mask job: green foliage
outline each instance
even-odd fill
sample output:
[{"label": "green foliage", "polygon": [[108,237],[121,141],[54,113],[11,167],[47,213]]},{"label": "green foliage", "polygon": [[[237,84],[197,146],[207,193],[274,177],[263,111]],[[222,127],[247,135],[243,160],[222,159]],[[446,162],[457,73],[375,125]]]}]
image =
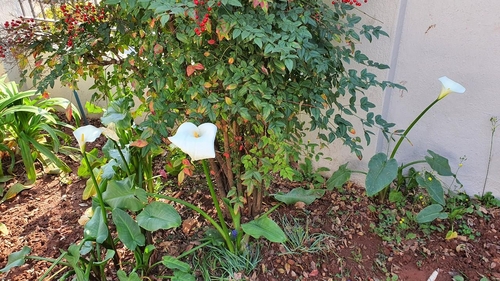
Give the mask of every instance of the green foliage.
[{"label": "green foliage", "polygon": [[[321,141],[325,143],[342,140],[358,157],[362,157],[361,137],[351,137],[348,131],[353,127],[352,118],[360,120],[364,139],[369,145],[373,127],[380,127],[385,134],[393,125],[371,111],[375,106],[363,93],[371,87],[404,87],[385,81],[379,81],[368,69],[386,69],[388,66],[373,61],[356,48],[362,36],[369,40],[387,35],[379,26],[361,25],[361,17],[355,14],[352,6],[342,3],[328,5],[321,1],[263,1],[257,6],[248,1],[207,1],[197,5],[190,1],[104,1],[95,9],[104,11],[102,17],[94,21],[81,21],[77,35],[63,19],[50,23],[40,35],[17,50],[35,55],[36,66],[32,70],[25,69],[24,74],[33,78],[40,92],[53,85],[56,78],[76,88],[78,79],[95,78],[96,99],[104,97],[112,101],[124,97],[135,96],[140,103],[133,111],[133,117],[146,113],[140,137],[148,142],[146,151],[155,149],[176,125],[187,120],[215,123],[223,133],[218,142],[218,157],[211,165],[222,173],[216,173],[219,188],[226,194],[233,187],[237,187],[236,197],[246,196],[251,213],[258,214],[263,193],[258,189],[269,187],[275,172],[290,180],[295,175],[291,164],[301,158],[302,148],[299,144],[305,130],[316,130]],[[348,64],[363,65],[363,71],[356,70]],[[67,5],[65,9],[68,15],[77,10]],[[304,114],[309,117],[306,124],[299,116]]]},{"label": "green foliage", "polygon": [[286,215],[281,217],[280,222],[285,234],[286,234],[287,239],[283,245],[286,250],[286,254],[295,254],[314,253],[328,251],[329,247],[328,243],[334,237],[330,235],[322,233],[309,233],[309,219],[305,218],[305,224],[301,219],[294,217],[290,217],[290,220]]},{"label": "green foliage", "polygon": [[257,247],[248,247],[241,253],[235,254],[224,248],[209,246],[203,249],[199,254],[193,256],[194,269],[199,270],[201,273],[203,280],[228,280],[233,279],[238,276],[242,279],[249,278],[258,265],[260,261],[260,249]]},{"label": "green foliage", "polygon": [[388,186],[396,177],[398,172],[398,162],[394,159],[387,159],[387,155],[383,153],[378,153],[371,158],[368,164],[369,171],[366,177],[365,185],[366,191],[368,196],[372,196],[378,193]]},{"label": "green foliage", "polygon": [[4,273],[9,271],[10,269],[14,267],[23,265],[25,262],[26,257],[31,251],[30,247],[24,246],[22,250],[13,253],[9,255],[7,263],[5,267],[1,269],[0,268],[0,272]]},{"label": "green foliage", "polygon": [[279,226],[272,220],[268,216],[263,216],[259,218],[248,223],[242,224],[241,227],[245,233],[257,239],[261,237],[265,237],[267,239],[272,242],[282,243],[286,240],[286,236]]},{"label": "green foliage", "polygon": [[69,115],[79,120],[79,114],[76,108],[68,100],[61,98],[49,98],[34,91],[19,92],[16,82],[5,82],[6,76],[0,77],[0,128],[2,132],[0,136],[1,145],[0,150],[11,155],[11,163],[7,171],[12,171],[15,161],[15,156],[13,151],[20,151],[23,163],[27,174],[28,182],[32,182],[36,181],[35,161],[39,161],[47,170],[52,165],[64,172],[69,172],[70,168],[63,161],[58,158],[56,154],[60,152],[72,153],[71,149],[61,146],[61,140],[68,141],[68,136],[61,129],[62,127],[73,128],[69,124],[59,121],[55,111],[57,108],[66,110]]},{"label": "green foliage", "polygon": [[324,189],[309,189],[307,190],[303,188],[294,188],[289,192],[285,194],[275,194],[274,197],[275,199],[288,205],[294,204],[298,202],[302,202],[306,204],[310,204],[316,200],[316,199],[320,198],[324,195],[325,191]]}]

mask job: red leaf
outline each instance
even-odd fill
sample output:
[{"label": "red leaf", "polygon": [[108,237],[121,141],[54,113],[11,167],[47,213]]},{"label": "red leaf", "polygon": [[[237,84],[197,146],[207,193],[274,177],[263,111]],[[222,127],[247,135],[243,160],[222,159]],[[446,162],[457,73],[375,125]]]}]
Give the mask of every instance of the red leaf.
[{"label": "red leaf", "polygon": [[186,72],[188,77],[192,75],[195,71],[195,69],[193,65],[188,65],[186,69]]},{"label": "red leaf", "polygon": [[183,171],[185,174],[186,175],[191,177],[193,175],[193,171],[187,167],[186,166],[183,170]]},{"label": "red leaf", "polygon": [[157,43],[154,47],[154,52],[155,54],[159,54],[163,52],[163,46]]},{"label": "red leaf", "polygon": [[69,105],[68,105],[65,111],[65,114],[68,121],[71,121],[72,119],[72,108],[71,104]]},{"label": "red leaf", "polygon": [[149,103],[149,109],[152,115],[155,115],[154,104],[152,101]]},{"label": "red leaf", "polygon": [[198,63],[194,65],[194,68],[197,70],[203,70],[204,68],[204,66],[200,63]]},{"label": "red leaf", "polygon": [[131,143],[130,146],[141,148],[142,148],[148,145],[148,142],[144,140],[140,139],[138,140],[137,140]]}]

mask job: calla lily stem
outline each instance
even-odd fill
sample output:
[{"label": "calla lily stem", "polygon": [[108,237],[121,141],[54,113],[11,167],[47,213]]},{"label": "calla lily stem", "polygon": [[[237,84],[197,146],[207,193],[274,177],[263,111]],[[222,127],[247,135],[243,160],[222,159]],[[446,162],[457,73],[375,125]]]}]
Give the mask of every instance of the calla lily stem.
[{"label": "calla lily stem", "polygon": [[436,104],[440,99],[436,99],[429,105],[417,116],[404,132],[396,144],[390,156],[390,159],[394,158],[394,157],[402,142],[406,137],[407,135],[414,126],[430,108]]},{"label": "calla lily stem", "polygon": [[103,218],[104,223],[108,229],[108,235],[107,239],[115,254],[113,257],[115,265],[117,269],[120,263],[119,262],[118,254],[116,250],[114,242],[111,236],[111,234],[107,217],[106,209],[100,188],[96,178],[92,170],[90,162],[88,159],[86,152],[83,149],[82,153],[84,158],[85,163],[86,163],[88,168],[90,169],[92,181],[95,187],[97,196],[98,197],[99,205],[101,208],[101,214]]},{"label": "calla lily stem", "polygon": [[[219,220],[221,225],[224,232],[223,236],[226,238],[225,236],[229,236],[229,232],[224,220],[224,217],[221,209],[220,206],[213,184],[211,180],[210,171],[208,166],[206,162],[206,160],[201,160],[202,164],[206,177],[207,184],[209,188],[210,193],[213,200],[214,205],[216,209]],[[232,251],[230,248],[231,252],[234,252],[234,248]],[[232,247],[232,243],[230,242],[230,243]]]}]

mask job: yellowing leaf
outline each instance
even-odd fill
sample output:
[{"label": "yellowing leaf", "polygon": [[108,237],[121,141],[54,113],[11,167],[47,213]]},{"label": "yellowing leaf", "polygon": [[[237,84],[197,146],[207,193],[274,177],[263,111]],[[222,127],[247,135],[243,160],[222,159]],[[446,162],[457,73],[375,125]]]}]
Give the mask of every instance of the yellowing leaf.
[{"label": "yellowing leaf", "polygon": [[445,239],[448,240],[450,240],[458,237],[458,233],[455,231],[451,231],[451,230],[447,232],[446,237]]},{"label": "yellowing leaf", "polygon": [[9,231],[7,227],[4,223],[0,223],[0,234],[1,236],[5,236],[9,235]]},{"label": "yellowing leaf", "polygon": [[204,85],[205,88],[209,88],[213,86],[212,85],[210,82],[205,82]]},{"label": "yellowing leaf", "polygon": [[225,100],[226,104],[231,105],[232,103],[232,99],[229,97],[225,97]]},{"label": "yellowing leaf", "polygon": [[237,88],[237,84],[231,84],[227,86],[226,89],[227,90],[233,90]]},{"label": "yellowing leaf", "polygon": [[184,180],[185,179],[185,175],[184,171],[181,171],[178,175],[178,185],[180,186]]},{"label": "yellowing leaf", "polygon": [[87,200],[96,194],[96,190],[91,178],[89,178],[86,183],[86,186],[83,192],[82,196],[82,200]]}]

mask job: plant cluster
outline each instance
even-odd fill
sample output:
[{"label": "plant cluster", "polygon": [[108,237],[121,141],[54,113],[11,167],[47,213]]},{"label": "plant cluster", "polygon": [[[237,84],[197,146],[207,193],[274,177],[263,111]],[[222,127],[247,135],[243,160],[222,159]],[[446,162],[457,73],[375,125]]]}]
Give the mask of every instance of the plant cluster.
[{"label": "plant cluster", "polygon": [[[187,1],[128,1],[106,0],[94,8],[88,4],[63,4],[55,14],[62,18],[34,25],[39,34],[9,48],[18,58],[25,77],[33,77],[36,87],[42,92],[57,80],[77,89],[79,79],[94,78],[95,99],[105,98],[109,101],[101,120],[105,128],[85,127],[74,131],[84,158],[78,174],[89,178],[83,195],[93,201],[85,227],[83,240],[69,247],[58,259],[49,261],[69,267],[78,278],[104,279],[107,266],[112,260],[120,280],[148,275],[154,267],[161,264],[172,270],[174,279],[192,280],[192,270],[179,260],[190,252],[177,257],[163,257],[161,261],[150,261],[152,251],[151,232],[177,227],[182,222],[172,206],[156,199],[165,199],[186,206],[204,217],[214,228],[200,246],[222,246],[227,253],[245,255],[249,239],[264,237],[274,242],[283,242],[286,238],[284,232],[267,216],[274,208],[261,215],[262,200],[276,175],[291,180],[300,177],[322,181],[312,169],[312,159],[317,160],[323,155],[315,150],[316,144],[302,141],[306,130],[316,130],[322,145],[340,139],[361,159],[363,143],[369,144],[375,129],[381,129],[385,135],[393,125],[371,111],[376,106],[363,94],[370,87],[404,87],[378,79],[369,69],[384,69],[388,66],[372,61],[356,47],[358,42],[388,35],[378,27],[361,24],[361,18],[353,13],[355,1],[328,6],[322,1],[255,0]],[[177,173],[179,181],[201,162],[216,212],[216,219],[194,204],[160,193],[164,187],[156,182],[152,170],[152,159],[166,153],[174,161],[170,167]],[[275,199],[286,204],[309,203],[322,196],[326,190],[297,188],[286,194],[274,194]],[[122,266],[117,245],[118,240],[134,254],[135,264],[130,270]],[[84,143],[94,141],[103,132],[109,139],[103,150],[104,157],[98,157],[98,150],[86,152]],[[29,250],[24,249],[14,255],[3,272],[23,262]],[[309,159],[302,166],[304,171],[296,172],[297,162],[304,156]],[[352,119],[361,122],[360,136],[356,135]],[[185,154],[166,148],[171,142]],[[324,183],[329,187],[338,186],[339,179]],[[145,120],[138,125],[132,120],[141,115]],[[364,66],[360,71],[350,67],[351,63]],[[242,215],[255,219],[241,224]],[[29,57],[34,57],[34,67],[30,67]],[[113,224],[116,229],[115,238],[111,231]],[[211,176],[217,186],[217,192],[211,181]]]},{"label": "plant cluster", "polygon": [[[288,179],[294,179],[296,162],[303,157],[300,152],[312,144],[300,142],[305,130],[317,130],[319,141],[324,144],[339,140],[347,144],[358,157],[362,157],[363,139],[368,145],[374,128],[381,128],[385,133],[393,125],[371,111],[374,106],[362,92],[371,87],[403,87],[386,81],[379,81],[369,68],[384,69],[388,66],[372,61],[355,47],[362,37],[370,40],[388,35],[379,27],[361,24],[361,17],[353,13],[351,4],[337,2],[331,7],[320,1],[273,1],[259,0],[248,2],[236,0],[210,1],[124,1],[108,0],[95,9],[97,20],[93,20],[87,13],[95,13],[89,6],[61,7],[62,18],[51,23],[48,34],[35,37],[26,48],[14,51],[35,56],[35,68],[24,68],[24,75],[32,77],[40,92],[53,85],[56,78],[77,89],[77,79],[91,77],[95,79],[96,98],[116,99],[135,96],[140,103],[135,107],[134,116],[144,114],[141,139],[147,143],[145,150],[155,150],[179,124],[186,121],[209,122],[215,123],[221,132],[217,140],[216,158],[209,160],[220,197],[243,201],[249,214],[259,214],[263,197],[275,174]],[[354,134],[352,118],[360,120],[362,126],[359,135]],[[348,68],[351,62],[367,67],[360,71]],[[19,64],[23,67],[28,65],[27,60]],[[305,122],[301,115],[309,116]]]},{"label": "plant cluster", "polygon": [[[61,145],[61,140],[63,143],[69,141],[68,135],[61,130],[65,127],[72,130],[72,126],[60,120],[56,113],[57,109],[65,110],[68,120],[75,118],[78,122],[79,114],[75,106],[66,99],[51,97],[45,92],[38,95],[35,90],[19,92],[16,82],[5,82],[6,76],[2,76],[0,82],[0,165],[4,156],[9,156],[11,161],[7,171],[11,174],[16,160],[16,156],[20,154],[25,168],[28,183],[33,183],[36,179],[35,163],[40,162],[45,169],[52,165],[52,169],[58,169],[62,172],[70,172],[70,167],[56,156],[57,153],[71,154],[71,148]],[[0,176],[3,176],[3,165],[0,170]]]}]

